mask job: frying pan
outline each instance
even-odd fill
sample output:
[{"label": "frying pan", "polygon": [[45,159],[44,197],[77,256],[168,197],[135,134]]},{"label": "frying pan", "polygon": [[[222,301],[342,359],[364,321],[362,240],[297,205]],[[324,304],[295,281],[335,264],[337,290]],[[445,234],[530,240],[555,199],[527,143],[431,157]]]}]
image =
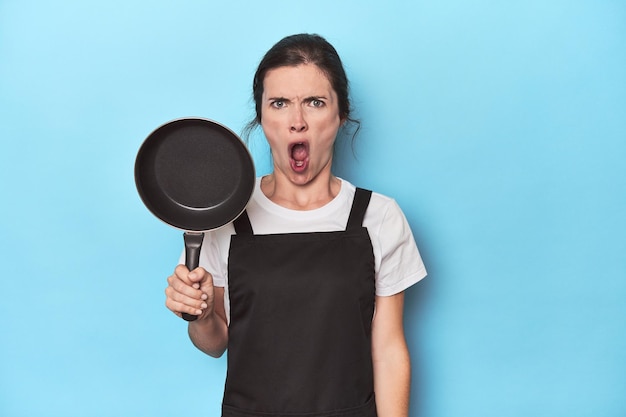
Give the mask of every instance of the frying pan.
[{"label": "frying pan", "polygon": [[[252,157],[239,137],[228,128],[212,120],[200,118],[182,118],[167,122],[152,132],[141,145],[135,161],[135,181],[138,192],[145,206],[159,219],[171,226],[184,231],[185,255],[185,265],[191,270],[198,267],[201,246],[205,232],[219,228],[233,221],[245,210],[254,189],[255,171]],[[193,321],[198,317],[183,312],[183,319]]]}]

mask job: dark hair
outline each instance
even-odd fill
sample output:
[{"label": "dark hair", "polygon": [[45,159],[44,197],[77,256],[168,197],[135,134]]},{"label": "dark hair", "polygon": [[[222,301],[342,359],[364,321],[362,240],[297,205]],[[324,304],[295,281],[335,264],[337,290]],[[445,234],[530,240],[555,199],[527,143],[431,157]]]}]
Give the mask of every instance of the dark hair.
[{"label": "dark hair", "polygon": [[341,60],[335,48],[324,38],[316,34],[295,34],[284,38],[274,45],[263,57],[256,71],[253,82],[253,98],[255,105],[256,116],[244,127],[243,136],[247,140],[251,132],[261,124],[262,98],[264,90],[263,82],[268,71],[281,67],[290,66],[296,66],[304,64],[314,64],[325,74],[338,97],[339,105],[339,115],[341,119],[355,124],[356,128],[353,135],[354,138],[360,127],[360,121],[350,118],[351,110],[348,80]]}]

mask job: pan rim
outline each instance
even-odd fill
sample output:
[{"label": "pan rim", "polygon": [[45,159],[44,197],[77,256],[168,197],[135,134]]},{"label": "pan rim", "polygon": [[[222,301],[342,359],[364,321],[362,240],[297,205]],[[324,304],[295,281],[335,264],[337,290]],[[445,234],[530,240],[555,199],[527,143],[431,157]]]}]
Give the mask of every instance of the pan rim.
[{"label": "pan rim", "polygon": [[[220,229],[233,221],[245,211],[254,191],[256,176],[253,158],[244,142],[233,130],[221,123],[209,118],[189,116],[171,119],[152,130],[140,145],[135,162],[135,184],[141,200],[151,213],[164,223],[180,230],[199,233]],[[236,178],[236,183],[228,197],[219,196],[219,204],[200,207],[191,207],[171,198],[158,183],[156,169],[148,164],[155,164],[155,154],[159,152],[158,146],[174,139],[169,138],[168,129],[180,133],[180,129],[191,129],[200,130],[201,140],[228,145],[229,162],[236,165],[241,175]]]}]

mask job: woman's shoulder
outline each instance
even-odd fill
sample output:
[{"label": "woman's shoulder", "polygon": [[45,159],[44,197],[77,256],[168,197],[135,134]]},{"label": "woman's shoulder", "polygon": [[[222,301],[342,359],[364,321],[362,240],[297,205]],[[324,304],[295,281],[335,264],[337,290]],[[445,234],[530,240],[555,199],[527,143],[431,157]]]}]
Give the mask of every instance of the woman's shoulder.
[{"label": "woman's shoulder", "polygon": [[357,188],[361,188],[366,190],[371,191],[371,197],[369,205],[370,210],[379,212],[386,209],[398,207],[396,201],[391,197],[376,191],[370,189],[366,187],[358,187],[353,184],[345,179],[341,179],[342,183],[342,188],[346,187],[345,188],[347,192],[345,196],[352,200]]}]

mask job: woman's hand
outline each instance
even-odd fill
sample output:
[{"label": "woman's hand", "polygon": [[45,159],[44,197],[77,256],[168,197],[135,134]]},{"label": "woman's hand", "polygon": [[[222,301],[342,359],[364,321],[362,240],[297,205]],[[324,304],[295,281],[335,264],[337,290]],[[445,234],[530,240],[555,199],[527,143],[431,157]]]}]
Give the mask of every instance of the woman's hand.
[{"label": "woman's hand", "polygon": [[191,272],[183,265],[178,265],[172,275],[167,278],[168,285],[165,291],[166,297],[166,307],[180,317],[185,313],[198,316],[197,320],[189,322],[188,330],[190,338],[196,347],[210,356],[217,357],[221,356],[226,349],[228,341],[228,328],[224,305],[224,287],[214,287],[212,275],[199,266]]},{"label": "woman's hand", "polygon": [[200,267],[190,272],[184,265],[178,265],[175,269],[173,274],[167,278],[168,285],[165,291],[166,297],[166,307],[181,318],[183,312],[196,316],[201,319],[212,315],[214,311],[215,293],[212,275]]}]

